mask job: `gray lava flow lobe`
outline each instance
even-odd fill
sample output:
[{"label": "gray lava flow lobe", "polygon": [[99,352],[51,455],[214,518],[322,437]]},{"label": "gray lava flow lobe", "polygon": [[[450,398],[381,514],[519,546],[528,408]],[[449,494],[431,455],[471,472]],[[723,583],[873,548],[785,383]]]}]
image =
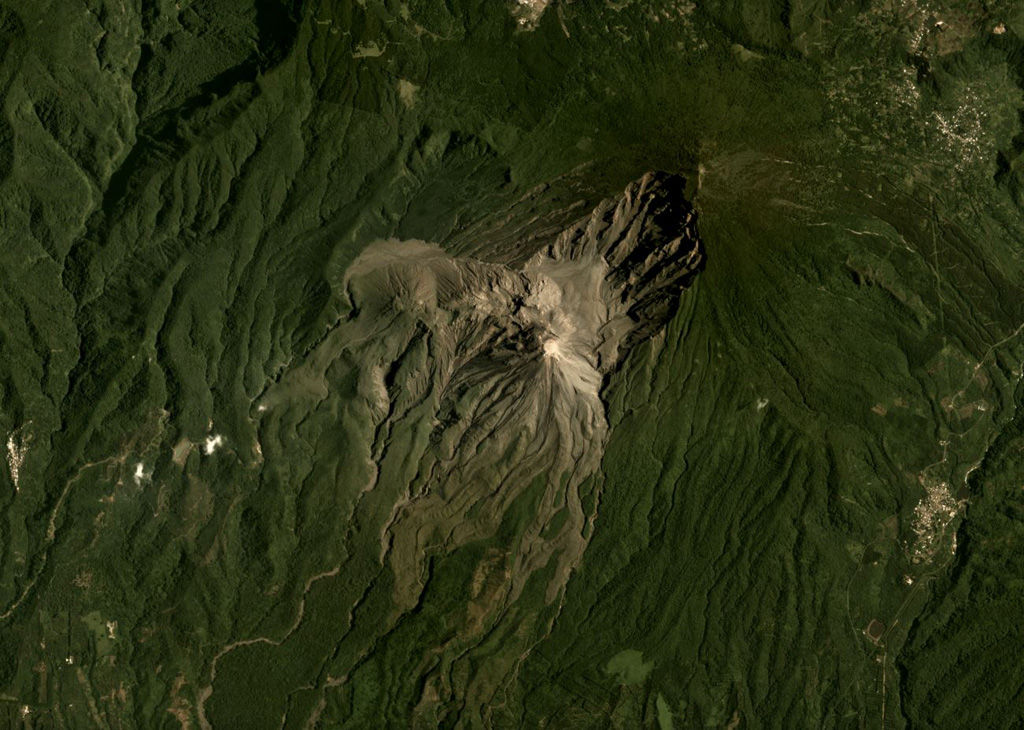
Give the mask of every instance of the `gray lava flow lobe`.
[{"label": "gray lava flow lobe", "polygon": [[427,579],[427,557],[494,534],[511,505],[532,486],[542,493],[519,537],[517,551],[505,557],[503,602],[515,601],[531,574],[557,560],[546,594],[553,601],[583,554],[589,532],[580,489],[590,477],[597,477],[608,429],[601,393],[602,383],[633,346],[661,330],[676,311],[679,296],[702,268],[704,256],[696,228],[696,212],[685,196],[682,177],[650,172],[554,238],[518,267],[450,255],[438,246],[418,241],[382,240],[366,248],[347,270],[344,285],[352,306],[351,315],[307,359],[264,395],[262,409],[286,402],[294,409],[303,393],[322,403],[338,383],[337,362],[350,362],[365,429],[367,480],[353,510],[359,530],[379,537],[381,564],[392,568],[395,616],[416,606]]}]

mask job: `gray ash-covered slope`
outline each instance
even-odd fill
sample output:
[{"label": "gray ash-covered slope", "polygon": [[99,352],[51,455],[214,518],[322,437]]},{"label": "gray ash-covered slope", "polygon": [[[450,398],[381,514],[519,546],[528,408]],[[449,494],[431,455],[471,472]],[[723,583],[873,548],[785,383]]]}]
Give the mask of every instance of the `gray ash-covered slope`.
[{"label": "gray ash-covered slope", "polygon": [[345,285],[353,308],[348,317],[306,360],[263,396],[260,411],[269,416],[281,408],[300,409],[304,397],[315,411],[335,386],[357,374],[356,400],[364,403],[373,431],[366,443],[369,478],[355,508],[354,521],[365,534],[380,531],[380,561],[393,571],[394,620],[417,604],[427,580],[427,557],[495,533],[508,507],[530,486],[543,481],[543,497],[506,565],[502,602],[514,602],[533,573],[556,564],[546,585],[546,601],[554,602],[583,552],[596,509],[585,510],[579,488],[597,472],[608,428],[600,395],[603,380],[636,344],[660,330],[676,310],[679,295],[701,269],[704,259],[693,207],[684,196],[684,180],[677,176],[649,173],[560,234],[518,267],[452,256],[437,246],[419,241],[380,241],[368,247],[347,270]]}]

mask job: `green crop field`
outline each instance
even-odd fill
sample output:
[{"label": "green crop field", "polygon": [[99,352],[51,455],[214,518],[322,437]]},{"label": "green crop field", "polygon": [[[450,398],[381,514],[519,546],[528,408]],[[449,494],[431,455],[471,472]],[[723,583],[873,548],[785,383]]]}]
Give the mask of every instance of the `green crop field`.
[{"label": "green crop field", "polygon": [[0,727],[219,730],[386,728],[983,730],[1024,726],[1024,3],[1009,0],[0,0],[0,609]]}]

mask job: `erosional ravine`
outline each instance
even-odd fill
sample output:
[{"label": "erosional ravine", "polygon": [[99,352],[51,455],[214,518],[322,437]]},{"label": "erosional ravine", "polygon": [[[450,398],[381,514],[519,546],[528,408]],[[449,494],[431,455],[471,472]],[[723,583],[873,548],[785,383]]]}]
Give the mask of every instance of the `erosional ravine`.
[{"label": "erosional ravine", "polygon": [[518,542],[519,549],[503,561],[499,604],[514,603],[531,575],[557,561],[546,586],[547,602],[555,600],[584,551],[595,511],[585,510],[580,488],[598,469],[608,430],[601,390],[604,379],[636,344],[661,330],[675,312],[679,296],[702,268],[704,257],[693,206],[685,199],[682,177],[651,172],[571,226],[518,267],[454,257],[435,245],[417,241],[380,241],[369,246],[349,268],[344,282],[353,312],[333,336],[262,398],[262,410],[274,408],[314,382],[320,398],[332,387],[329,366],[342,352],[359,367],[357,392],[372,415],[374,432],[367,456],[372,476],[362,493],[384,490],[393,497],[375,525],[364,515],[359,529],[380,531],[380,562],[394,572],[393,620],[416,605],[425,584],[427,557],[494,534],[510,506],[529,488],[542,483],[542,496]]}]

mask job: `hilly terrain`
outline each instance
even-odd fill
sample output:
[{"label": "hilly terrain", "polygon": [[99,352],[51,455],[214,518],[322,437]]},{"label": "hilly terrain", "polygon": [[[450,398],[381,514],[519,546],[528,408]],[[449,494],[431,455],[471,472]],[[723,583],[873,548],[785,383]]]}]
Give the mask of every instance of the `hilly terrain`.
[{"label": "hilly terrain", "polygon": [[1015,728],[1024,725],[1022,638],[1024,490],[1024,5],[1001,0],[0,0],[0,440],[0,720],[12,728],[658,728]]}]

